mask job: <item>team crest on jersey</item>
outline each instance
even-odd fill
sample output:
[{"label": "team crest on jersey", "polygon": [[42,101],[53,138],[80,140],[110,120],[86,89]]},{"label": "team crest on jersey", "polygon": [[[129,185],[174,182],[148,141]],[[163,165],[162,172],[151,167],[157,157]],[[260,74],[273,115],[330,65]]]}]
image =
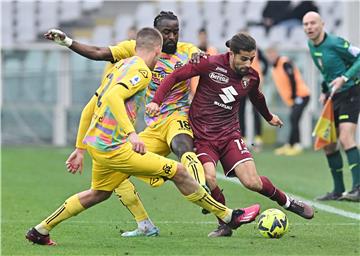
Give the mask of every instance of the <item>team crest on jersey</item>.
[{"label": "team crest on jersey", "polygon": [[130,83],[135,86],[135,85],[139,83],[141,79],[139,79],[141,78],[137,75],[135,76],[134,77],[130,79]]},{"label": "team crest on jersey", "polygon": [[141,73],[142,74],[144,78],[148,78],[148,71],[143,69],[139,69],[139,73]]},{"label": "team crest on jersey", "polygon": [[241,82],[243,89],[245,89],[249,86],[250,82],[250,78],[248,76],[244,76],[241,81]]},{"label": "team crest on jersey", "polygon": [[183,66],[183,63],[181,61],[177,61],[174,66],[174,69],[177,69]]}]

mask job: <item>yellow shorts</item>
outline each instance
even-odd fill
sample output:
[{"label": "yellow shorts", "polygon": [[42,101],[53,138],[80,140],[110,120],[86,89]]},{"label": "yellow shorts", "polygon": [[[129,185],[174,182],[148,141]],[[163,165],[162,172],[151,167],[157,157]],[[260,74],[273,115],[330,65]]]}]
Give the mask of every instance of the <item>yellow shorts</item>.
[{"label": "yellow shorts", "polygon": [[162,177],[170,179],[175,175],[177,167],[177,162],[171,159],[166,158],[148,151],[143,155],[137,153],[132,150],[132,146],[130,142],[127,142],[118,149],[110,152],[105,152],[99,151],[91,147],[87,147],[87,149],[92,158],[92,179],[91,188],[95,190],[113,191],[122,182],[130,176]]},{"label": "yellow shorts", "polygon": [[155,153],[159,155],[166,156],[171,152],[170,146],[173,139],[176,135],[181,134],[187,134],[193,138],[193,133],[191,129],[189,124],[188,117],[176,112],[167,117],[165,121],[152,126],[146,127],[144,131],[139,134],[140,138],[145,144],[147,150],[151,152]]}]

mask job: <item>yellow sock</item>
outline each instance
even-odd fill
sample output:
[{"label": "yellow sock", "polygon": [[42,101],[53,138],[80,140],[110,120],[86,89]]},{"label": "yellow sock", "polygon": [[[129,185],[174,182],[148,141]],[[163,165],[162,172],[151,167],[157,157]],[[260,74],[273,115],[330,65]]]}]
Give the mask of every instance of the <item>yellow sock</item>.
[{"label": "yellow sock", "polygon": [[134,217],[137,222],[139,222],[149,218],[147,213],[144,207],[134,186],[129,179],[125,179],[115,190],[115,194],[119,197],[119,199],[122,203],[130,212]]},{"label": "yellow sock", "polygon": [[191,176],[201,185],[206,185],[206,183],[204,169],[201,163],[194,152],[187,152],[183,154],[181,158],[181,162],[185,167]]},{"label": "yellow sock", "polygon": [[61,207],[60,207],[53,213],[51,215],[41,222],[40,226],[48,231],[52,230],[56,225],[65,220],[73,216],[75,216],[81,212],[86,209],[81,205],[77,194],[68,198]]},{"label": "yellow sock", "polygon": [[222,204],[218,202],[209,195],[202,186],[199,186],[199,189],[195,192],[189,195],[185,196],[188,200],[200,206],[205,209],[214,214],[219,218],[223,220],[226,223],[230,222],[232,213],[232,210],[228,208]]}]

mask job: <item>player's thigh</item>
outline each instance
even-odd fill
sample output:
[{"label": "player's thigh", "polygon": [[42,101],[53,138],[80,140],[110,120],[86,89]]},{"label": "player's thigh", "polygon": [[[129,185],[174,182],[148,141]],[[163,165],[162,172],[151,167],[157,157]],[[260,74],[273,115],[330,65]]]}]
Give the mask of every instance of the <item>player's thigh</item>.
[{"label": "player's thigh", "polygon": [[220,158],[220,161],[223,167],[225,175],[231,177],[235,176],[235,167],[242,163],[253,160],[252,156],[245,143],[241,137],[230,139],[224,144],[224,147],[222,151],[223,152]]},{"label": "player's thigh", "polygon": [[175,136],[182,134],[188,135],[192,140],[193,136],[193,133],[189,123],[188,117],[187,116],[179,115],[173,115],[168,118],[168,122],[164,125],[164,131],[166,135],[166,140],[168,145],[171,145],[171,143]]},{"label": "player's thigh", "polygon": [[175,175],[177,168],[177,162],[171,159],[166,158],[148,151],[142,155],[133,151],[131,143],[127,143],[122,145],[122,146],[112,157],[107,159],[107,166],[112,170],[127,174],[133,176],[162,177],[170,179]]},{"label": "player's thigh", "polygon": [[[206,163],[212,163],[215,168],[220,157],[220,155],[218,151],[212,144],[207,141],[195,141],[194,144],[194,148],[195,146],[197,156],[204,167]],[[207,170],[205,169],[205,174]]]},{"label": "player's thigh", "polygon": [[92,170],[92,175],[91,188],[95,190],[112,191],[118,187],[124,180],[128,179],[129,175],[119,172],[114,171],[100,163],[99,163],[93,159],[92,164],[93,165]]},{"label": "player's thigh", "polygon": [[359,115],[360,111],[360,86],[356,86],[348,90],[348,92],[342,92],[347,94],[341,96],[341,97],[338,109],[338,114],[337,119],[338,123],[352,123],[357,124],[358,122]]},{"label": "player's thigh", "polygon": [[164,135],[162,135],[162,130],[159,128],[155,129],[150,127],[148,127],[138,135],[140,138],[144,143],[147,151],[164,156],[167,156],[170,152],[170,148],[166,141],[166,139]]}]

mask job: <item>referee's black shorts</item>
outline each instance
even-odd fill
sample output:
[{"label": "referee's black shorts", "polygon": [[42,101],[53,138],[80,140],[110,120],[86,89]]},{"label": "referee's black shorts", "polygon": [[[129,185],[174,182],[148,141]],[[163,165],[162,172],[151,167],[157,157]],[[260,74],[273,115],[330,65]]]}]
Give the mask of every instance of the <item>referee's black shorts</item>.
[{"label": "referee's black shorts", "polygon": [[356,123],[357,125],[360,111],[360,84],[356,84],[356,85],[345,91],[338,93],[333,96],[334,112],[335,124],[337,127],[340,123],[347,122]]}]

